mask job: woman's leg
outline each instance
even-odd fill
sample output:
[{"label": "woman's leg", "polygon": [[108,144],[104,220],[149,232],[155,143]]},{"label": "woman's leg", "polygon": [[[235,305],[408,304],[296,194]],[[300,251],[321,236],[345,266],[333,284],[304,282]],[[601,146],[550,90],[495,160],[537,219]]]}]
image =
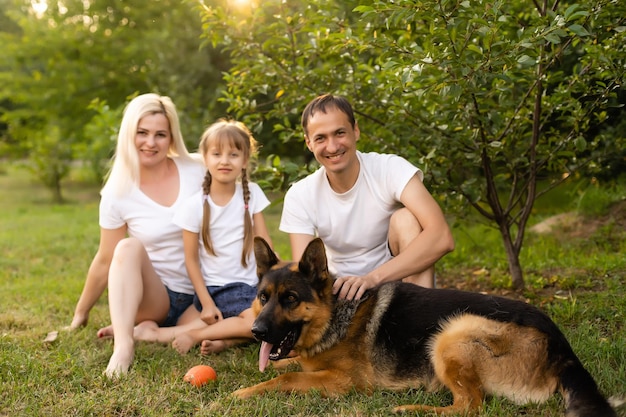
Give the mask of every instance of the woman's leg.
[{"label": "woman's leg", "polygon": [[138,239],[128,238],[123,240],[116,246],[109,272],[108,289],[110,315],[113,332],[115,336],[113,353],[104,374],[113,378],[127,372],[132,362],[134,354],[134,346],[133,329],[136,322],[151,320],[159,322],[166,318],[169,308],[169,297],[165,288],[155,271],[144,247]]}]

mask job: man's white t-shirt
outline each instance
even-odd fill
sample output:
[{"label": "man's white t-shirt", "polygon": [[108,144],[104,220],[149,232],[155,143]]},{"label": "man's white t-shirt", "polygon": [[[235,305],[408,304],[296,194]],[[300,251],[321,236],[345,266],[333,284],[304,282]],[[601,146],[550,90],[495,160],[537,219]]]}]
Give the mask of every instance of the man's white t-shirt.
[{"label": "man's white t-shirt", "polygon": [[117,198],[109,193],[103,193],[100,200],[99,223],[101,228],[108,229],[116,229],[127,224],[127,234],[140,240],[145,248],[156,272],[165,286],[173,291],[192,295],[195,291],[186,271],[181,228],[172,222],[174,214],[188,197],[201,189],[205,168],[201,162],[187,161],[177,158],[172,158],[178,168],[180,183],[179,195],[173,205],[168,207],[158,204],[147,196],[137,187],[133,187],[129,194],[122,198]]},{"label": "man's white t-shirt", "polygon": [[[216,205],[209,196],[208,200],[210,205],[210,236],[216,256],[210,255],[204,248],[200,232],[202,224],[203,210],[203,198],[202,191],[198,192],[186,200],[175,215],[173,221],[179,227],[190,232],[199,234],[200,264],[202,273],[206,286],[222,286],[235,282],[241,282],[253,286],[257,286],[256,261],[252,250],[249,255],[246,269],[241,263],[244,234],[244,205],[242,184],[237,183],[235,192],[229,203],[224,206]],[[255,183],[249,183],[250,198],[249,203],[249,212],[251,216],[264,210],[270,203],[260,187]]]},{"label": "man's white t-shirt", "polygon": [[388,246],[389,220],[394,211],[401,207],[400,199],[402,192],[409,181],[416,174],[422,179],[424,173],[405,159],[396,155],[356,152],[360,163],[360,171],[358,179],[352,189],[341,195],[333,191],[328,181],[324,167],[292,185],[285,196],[283,210],[279,230],[289,233],[316,235],[322,239],[326,248],[330,271],[338,276],[360,276],[365,275],[391,258]]}]

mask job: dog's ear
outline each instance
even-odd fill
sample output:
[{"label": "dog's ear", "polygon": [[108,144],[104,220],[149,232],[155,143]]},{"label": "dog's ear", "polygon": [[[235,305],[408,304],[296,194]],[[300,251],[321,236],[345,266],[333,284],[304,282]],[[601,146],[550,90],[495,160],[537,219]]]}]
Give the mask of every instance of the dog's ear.
[{"label": "dog's ear", "polygon": [[323,242],[319,237],[310,242],[306,248],[298,265],[300,272],[315,279],[320,279],[324,280],[329,277],[325,248]]},{"label": "dog's ear", "polygon": [[268,271],[275,265],[279,262],[278,258],[267,242],[262,238],[258,236],[254,238],[254,251],[256,260],[257,268],[257,274],[259,279]]}]

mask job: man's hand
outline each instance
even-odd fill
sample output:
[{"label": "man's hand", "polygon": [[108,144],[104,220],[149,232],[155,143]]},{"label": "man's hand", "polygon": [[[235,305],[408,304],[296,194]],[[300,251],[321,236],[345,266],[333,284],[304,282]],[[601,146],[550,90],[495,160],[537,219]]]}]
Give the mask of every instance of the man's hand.
[{"label": "man's hand", "polygon": [[338,297],[342,299],[353,300],[359,300],[367,290],[376,286],[377,284],[374,279],[366,275],[367,276],[345,276],[336,279],[333,285],[333,294],[338,294]]}]

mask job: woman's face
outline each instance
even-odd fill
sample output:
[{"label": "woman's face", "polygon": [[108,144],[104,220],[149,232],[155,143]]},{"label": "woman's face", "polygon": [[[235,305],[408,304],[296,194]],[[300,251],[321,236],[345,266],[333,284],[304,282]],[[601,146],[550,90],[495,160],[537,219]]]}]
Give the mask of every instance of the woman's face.
[{"label": "woman's face", "polygon": [[154,166],[164,161],[167,157],[168,152],[172,139],[170,130],[169,121],[165,115],[161,113],[157,113],[144,116],[139,121],[135,137],[135,145],[138,152],[141,167],[147,167]]}]

